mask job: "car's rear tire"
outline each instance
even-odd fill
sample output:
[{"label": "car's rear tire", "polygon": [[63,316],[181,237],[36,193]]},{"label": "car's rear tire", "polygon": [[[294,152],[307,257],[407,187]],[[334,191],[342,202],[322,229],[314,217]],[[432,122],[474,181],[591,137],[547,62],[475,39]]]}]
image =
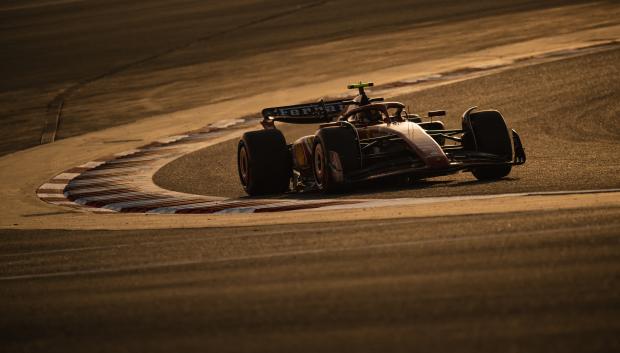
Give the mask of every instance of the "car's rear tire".
[{"label": "car's rear tire", "polygon": [[328,127],[319,130],[314,140],[313,155],[313,170],[316,182],[320,190],[327,192],[343,192],[346,188],[346,175],[353,171],[358,170],[361,166],[361,154],[357,134],[353,128],[347,127]]},{"label": "car's rear tire", "polygon": [[512,166],[509,164],[512,160],[512,142],[509,130],[502,115],[497,111],[487,111],[473,112],[466,117],[463,122],[463,129],[465,132],[463,136],[463,144],[465,149],[492,154],[497,156],[507,164],[500,165],[484,166],[474,168],[471,173],[479,180],[493,180],[502,178],[506,176],[510,173]]},{"label": "car's rear tire", "polygon": [[250,195],[258,195],[280,193],[287,191],[290,185],[290,180],[292,173],[292,160],[283,134],[278,129],[268,129],[244,133],[238,144],[237,162],[239,175],[241,183],[245,191]]}]

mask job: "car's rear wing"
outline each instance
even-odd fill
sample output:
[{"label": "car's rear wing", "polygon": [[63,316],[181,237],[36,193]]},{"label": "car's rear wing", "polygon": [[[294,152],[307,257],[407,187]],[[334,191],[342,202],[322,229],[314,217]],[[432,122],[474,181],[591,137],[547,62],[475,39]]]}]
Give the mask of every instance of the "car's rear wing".
[{"label": "car's rear wing", "polygon": [[351,101],[343,100],[333,100],[331,101],[322,101],[318,103],[301,104],[288,106],[266,108],[262,110],[262,115],[265,122],[272,122],[276,121],[289,123],[302,124],[310,124],[323,123],[332,121],[340,115],[344,110],[346,106]]}]

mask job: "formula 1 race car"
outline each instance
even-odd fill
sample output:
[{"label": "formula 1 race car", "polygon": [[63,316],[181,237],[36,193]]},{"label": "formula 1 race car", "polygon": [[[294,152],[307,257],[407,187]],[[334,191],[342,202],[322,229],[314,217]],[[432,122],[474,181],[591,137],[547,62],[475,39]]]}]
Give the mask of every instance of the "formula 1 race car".
[{"label": "formula 1 race car", "polygon": [[[386,102],[381,98],[369,98],[363,89],[374,84],[361,82],[347,87],[359,90],[359,94],[352,100],[335,100],[316,103],[269,108],[262,110],[264,130],[245,132],[238,144],[238,171],[242,185],[249,195],[280,193],[293,189],[298,191],[316,189],[329,192],[338,191],[349,185],[379,178],[401,175],[417,179],[451,174],[467,170],[480,180],[499,179],[509,174],[513,165],[524,164],[526,157],[517,131],[508,128],[502,115],[496,110],[475,111],[476,107],[468,109],[462,116],[462,129],[446,129],[443,123],[433,118],[445,115],[445,111],[432,111],[428,113],[428,121],[423,122],[419,115],[408,113],[401,102]],[[288,145],[284,136],[275,126],[275,122],[299,124],[320,124],[316,134],[303,137]]]}]

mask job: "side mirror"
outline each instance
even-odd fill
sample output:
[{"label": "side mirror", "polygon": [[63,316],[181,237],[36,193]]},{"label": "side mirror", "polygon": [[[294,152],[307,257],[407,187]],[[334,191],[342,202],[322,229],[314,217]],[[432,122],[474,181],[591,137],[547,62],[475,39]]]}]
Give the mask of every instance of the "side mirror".
[{"label": "side mirror", "polygon": [[429,111],[428,113],[428,117],[446,116],[446,111],[444,110],[437,110],[435,111]]}]

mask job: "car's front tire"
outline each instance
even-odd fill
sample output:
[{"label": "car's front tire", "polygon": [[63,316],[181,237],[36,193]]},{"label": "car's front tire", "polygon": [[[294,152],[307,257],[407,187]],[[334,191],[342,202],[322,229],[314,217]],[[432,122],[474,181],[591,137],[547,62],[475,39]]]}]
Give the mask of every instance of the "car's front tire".
[{"label": "car's front tire", "polygon": [[472,150],[494,155],[506,164],[483,166],[472,169],[472,174],[479,180],[493,180],[500,179],[506,176],[510,173],[512,167],[510,163],[512,160],[512,142],[509,130],[502,115],[498,111],[490,110],[471,113],[463,120],[463,128],[465,132],[463,138],[463,144],[466,150]]}]

